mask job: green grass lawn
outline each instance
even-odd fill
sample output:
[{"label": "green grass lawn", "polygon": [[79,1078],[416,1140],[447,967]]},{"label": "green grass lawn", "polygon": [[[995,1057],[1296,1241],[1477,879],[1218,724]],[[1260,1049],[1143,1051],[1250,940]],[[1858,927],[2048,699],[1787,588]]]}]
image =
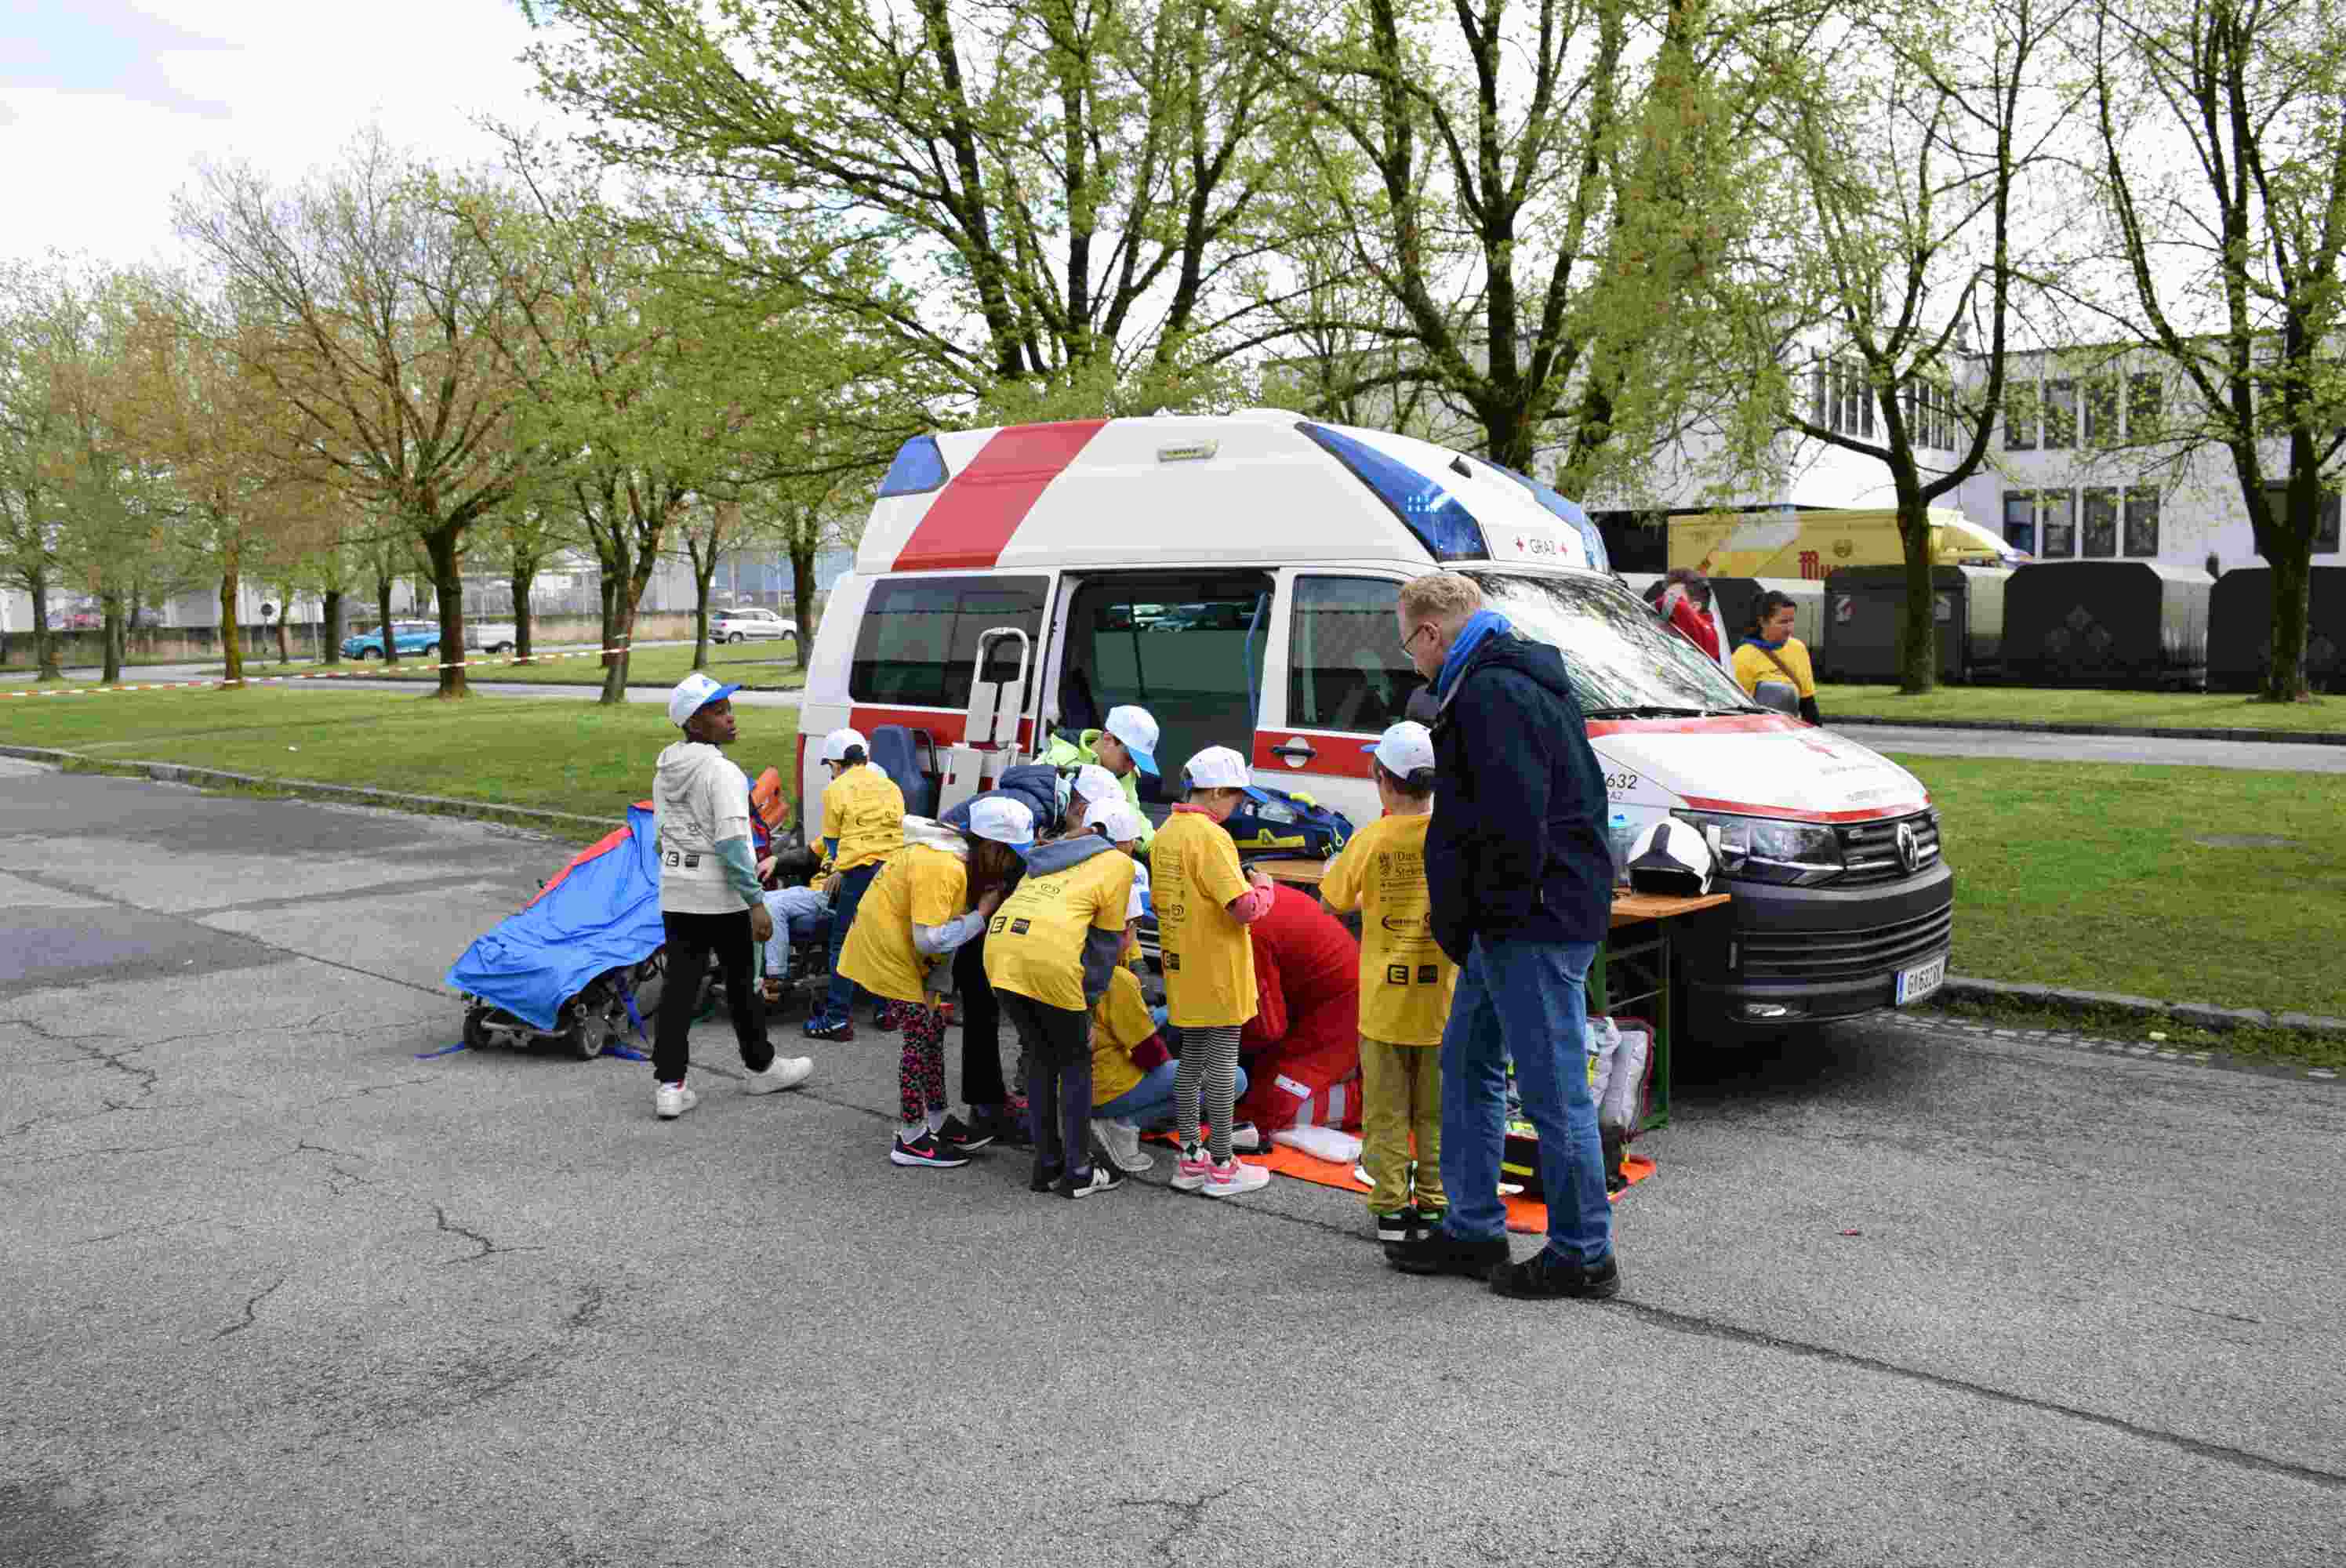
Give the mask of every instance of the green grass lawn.
[{"label": "green grass lawn", "polygon": [[[800,689],[805,676],[798,667],[794,645],[786,641],[710,646],[707,668],[720,678],[763,690]],[[579,645],[539,645],[537,660],[525,666],[508,662],[513,656],[473,655],[468,673],[474,679],[542,684],[600,685],[603,669],[595,657],[548,657],[569,654]],[[671,685],[691,670],[693,648],[686,646],[648,647],[632,655],[628,677],[630,685]],[[436,681],[438,675],[412,655],[395,666],[344,658],[335,668],[346,674],[365,674],[368,677]],[[247,678],[316,672],[330,667],[299,660],[288,666],[248,657],[243,669]]]},{"label": "green grass lawn", "polygon": [[[166,760],[245,773],[483,800],[620,820],[627,803],[648,795],[657,754],[677,737],[658,705],[640,703],[607,708],[594,703],[474,697],[458,704],[393,692],[292,691],[267,687],[0,700],[0,742],[76,750],[102,758]],[[731,755],[752,776],[771,764],[790,772],[795,751],[795,713],[754,708],[741,711],[741,741]]]},{"label": "green grass lawn", "polygon": [[[2346,1017],[2346,966],[2338,957],[2346,912],[2346,775],[1901,756],[1895,759],[1925,781],[1945,819],[1948,858],[1959,879],[1953,970],[1967,976]],[[2267,835],[2292,840],[2287,847],[2213,847],[2198,840],[2218,835]]]},{"label": "green grass lawn", "polygon": [[1831,684],[1819,688],[1819,706],[1829,720],[1841,717],[1900,720],[2080,723],[2116,728],[2196,728],[2346,732],[2346,696],[2291,705],[2259,703],[2235,693],[2131,692],[1987,687],[1943,687],[1920,697],[1903,696],[1893,686]]}]

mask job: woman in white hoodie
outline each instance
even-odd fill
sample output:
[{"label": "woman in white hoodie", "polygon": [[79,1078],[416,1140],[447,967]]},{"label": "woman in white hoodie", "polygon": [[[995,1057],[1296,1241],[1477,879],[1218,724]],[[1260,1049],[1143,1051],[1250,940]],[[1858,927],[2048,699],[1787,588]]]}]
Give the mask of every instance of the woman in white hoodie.
[{"label": "woman in white hoodie", "polygon": [[[953,985],[952,954],[984,931],[1020,857],[1033,842],[1033,817],[1026,805],[1008,797],[986,797],[972,804],[966,834],[923,816],[902,819],[903,846],[889,854],[872,881],[842,949],[838,973],[897,1008],[903,1038],[900,1072],[900,1126],[890,1157],[898,1166],[953,1168],[967,1163],[969,1155],[994,1140],[992,1131],[974,1131],[947,1114],[943,1047],[944,1023],[937,997]],[[990,889],[967,913],[967,892],[973,882]]]},{"label": "woman in white hoodie", "polygon": [[712,953],[722,969],[729,1012],[745,1067],[745,1092],[760,1095],[793,1087],[811,1073],[808,1058],[778,1058],[767,1035],[763,1013],[751,981],[752,944],[773,934],[751,854],[749,782],[719,749],[736,739],[737,725],[729,699],[736,688],[696,671],[676,686],[668,703],[668,717],[685,734],[658,759],[654,800],[667,968],[653,1049],[656,1115],[671,1120],[694,1107],[698,1095],[685,1084],[689,1025]]}]

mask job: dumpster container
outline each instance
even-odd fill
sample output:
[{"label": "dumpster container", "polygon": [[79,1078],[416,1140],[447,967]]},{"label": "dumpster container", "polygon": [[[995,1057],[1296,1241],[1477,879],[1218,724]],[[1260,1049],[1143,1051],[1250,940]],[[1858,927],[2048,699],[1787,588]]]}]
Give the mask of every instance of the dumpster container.
[{"label": "dumpster container", "polygon": [[[2259,688],[2269,667],[2272,618],[2270,567],[2256,566],[2230,570],[2215,583],[2210,598],[2208,641],[2208,682],[2211,687],[2239,692]],[[2316,690],[2333,693],[2346,691],[2346,565],[2312,565],[2310,623],[2306,661],[2309,684]]]},{"label": "dumpster container", "polygon": [[2204,571],[2147,561],[2079,561],[2031,562],[2014,571],[2005,591],[2004,656],[2006,679],[2018,685],[2144,688],[2205,687],[2208,673],[2208,624],[2212,578]]},{"label": "dumpster container", "polygon": [[[1824,635],[1817,654],[1820,680],[1880,683],[1895,681],[1900,677],[1899,649],[1907,591],[1904,565],[1853,566],[1835,571],[1824,580]],[[1933,567],[1933,622],[1938,636],[1937,672],[1941,680],[1961,683],[1996,677],[2001,668],[2006,583],[2013,574],[2007,568],[1943,565]]]}]

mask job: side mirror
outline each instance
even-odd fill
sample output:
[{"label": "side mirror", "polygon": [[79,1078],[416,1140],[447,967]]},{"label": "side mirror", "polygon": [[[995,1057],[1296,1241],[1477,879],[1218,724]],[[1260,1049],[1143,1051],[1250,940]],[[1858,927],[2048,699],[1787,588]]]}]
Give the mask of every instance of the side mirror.
[{"label": "side mirror", "polygon": [[1795,718],[1800,716],[1797,689],[1787,682],[1773,680],[1760,680],[1752,694],[1753,700],[1762,707]]}]

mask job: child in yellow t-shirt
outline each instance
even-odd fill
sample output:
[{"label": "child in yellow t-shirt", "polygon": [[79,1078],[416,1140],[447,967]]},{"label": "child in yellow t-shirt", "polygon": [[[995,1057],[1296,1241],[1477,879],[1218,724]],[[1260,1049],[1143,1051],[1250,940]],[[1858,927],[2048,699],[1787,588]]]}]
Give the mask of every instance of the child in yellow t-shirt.
[{"label": "child in yellow t-shirt", "polygon": [[[1424,852],[1436,769],[1430,734],[1423,725],[1406,721],[1392,725],[1369,750],[1384,817],[1355,835],[1322,876],[1321,898],[1339,916],[1358,909],[1362,914],[1360,983],[1360,1051],[1363,1096],[1363,1164],[1374,1186],[1367,1202],[1382,1242],[1404,1242],[1442,1223],[1448,1207],[1440,1178],[1441,1044],[1458,971],[1431,935]],[[1411,1164],[1413,1137],[1416,1158],[1413,1192]]]},{"label": "child in yellow t-shirt", "polygon": [[[852,728],[840,728],[825,736],[820,759],[833,775],[821,794],[824,847],[835,869],[832,895],[831,983],[824,1003],[801,1028],[807,1037],[835,1041],[852,1041],[852,1014],[860,987],[840,971],[840,963],[865,892],[882,862],[903,845],[904,799],[894,781],[870,762],[864,736]],[[882,1002],[882,1024],[888,1004]]]},{"label": "child in yellow t-shirt", "polygon": [[[1254,1190],[1268,1183],[1269,1170],[1239,1162],[1231,1148],[1239,1033],[1258,1006],[1251,943],[1245,928],[1270,910],[1272,886],[1263,873],[1242,871],[1234,843],[1222,825],[1252,788],[1246,761],[1237,751],[1217,746],[1199,752],[1187,765],[1187,801],[1177,805],[1150,846],[1151,887],[1164,964],[1169,1021],[1182,1032],[1182,1049],[1176,1084],[1176,1115],[1182,1147],[1173,1187],[1225,1197]],[[1197,1143],[1202,1100],[1209,1144]]]}]

